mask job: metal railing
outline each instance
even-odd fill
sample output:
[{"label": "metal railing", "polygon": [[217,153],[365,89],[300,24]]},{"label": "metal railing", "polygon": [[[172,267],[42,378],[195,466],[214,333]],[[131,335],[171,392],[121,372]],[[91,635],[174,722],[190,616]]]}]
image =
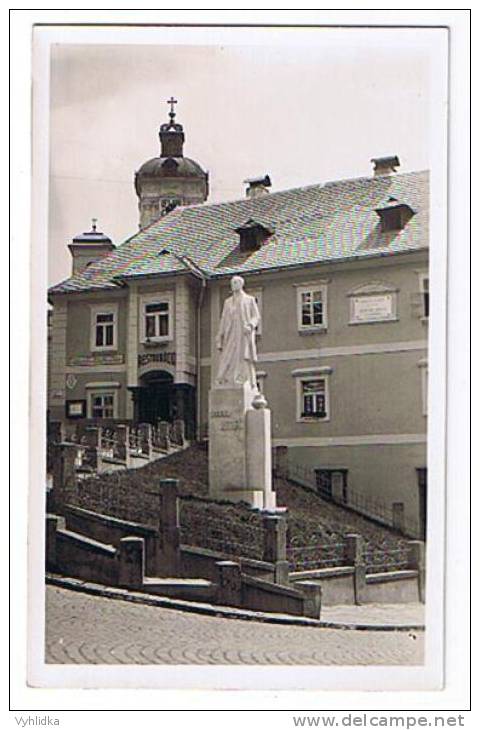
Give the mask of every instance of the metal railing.
[{"label": "metal railing", "polygon": [[359,514],[383,526],[395,529],[403,534],[416,537],[420,535],[420,526],[418,521],[402,517],[401,521],[395,519],[394,512],[395,505],[402,506],[402,502],[390,503],[380,498],[367,495],[354,489],[349,484],[344,490],[344,499],[339,499],[334,497],[331,490],[317,483],[316,472],[315,468],[288,462],[288,479],[308,488],[316,493],[322,498],[334,504]]},{"label": "metal railing", "polygon": [[368,545],[364,548],[363,555],[363,559],[365,563],[367,573],[375,573],[396,571],[408,569],[409,564],[409,550],[407,545],[396,547],[373,547]]},{"label": "metal railing", "polygon": [[291,545],[287,547],[287,559],[289,563],[289,567],[297,571],[302,570],[308,570],[345,566],[345,542],[338,542],[336,543],[326,543],[304,546]]},{"label": "metal railing", "polygon": [[222,517],[213,516],[208,512],[209,504],[205,502],[188,499],[180,499],[180,520],[182,541],[186,544],[211,550],[238,557],[247,557],[261,560],[263,556],[264,542],[264,529],[260,518],[254,514],[249,515],[244,521],[230,520],[228,516]]},{"label": "metal railing", "polygon": [[125,449],[124,445],[120,443],[117,432],[116,432],[115,428],[101,428],[100,445],[101,454],[102,458],[121,460],[125,459]]}]

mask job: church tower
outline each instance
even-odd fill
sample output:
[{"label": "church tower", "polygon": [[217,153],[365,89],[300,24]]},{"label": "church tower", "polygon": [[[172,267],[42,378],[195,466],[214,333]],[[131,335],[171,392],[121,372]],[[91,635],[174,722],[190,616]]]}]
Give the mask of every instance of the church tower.
[{"label": "church tower", "polygon": [[173,97],[167,102],[170,104],[169,121],[161,125],[159,133],[160,143],[160,155],[145,162],[135,174],[135,188],[139,201],[139,228],[144,228],[176,207],[202,203],[208,198],[208,173],[204,171],[198,163],[191,159],[183,156],[183,147],[185,140],[183,126],[175,121],[175,106],[177,102]]}]

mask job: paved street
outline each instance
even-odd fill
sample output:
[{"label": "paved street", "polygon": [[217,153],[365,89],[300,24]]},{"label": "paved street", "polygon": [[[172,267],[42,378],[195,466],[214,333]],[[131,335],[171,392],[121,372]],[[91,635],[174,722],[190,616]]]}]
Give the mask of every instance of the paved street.
[{"label": "paved street", "polygon": [[365,665],[383,664],[387,665],[420,664],[423,660],[423,632],[333,630],[314,627],[281,625],[207,616],[89,595],[48,585],[47,590],[46,639],[46,659],[48,663],[71,664],[210,664]]}]

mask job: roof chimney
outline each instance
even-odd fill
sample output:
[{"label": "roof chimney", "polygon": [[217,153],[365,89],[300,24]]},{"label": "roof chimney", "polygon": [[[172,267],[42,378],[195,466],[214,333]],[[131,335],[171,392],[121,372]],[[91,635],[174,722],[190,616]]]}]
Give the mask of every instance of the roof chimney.
[{"label": "roof chimney", "polygon": [[246,198],[254,198],[259,197],[265,195],[269,192],[267,188],[271,187],[271,180],[268,174],[261,177],[252,178],[246,179],[243,182],[249,185],[248,186],[246,192]]},{"label": "roof chimney", "polygon": [[389,157],[374,158],[370,159],[374,166],[374,171],[373,169],[374,176],[386,175],[390,175],[395,172],[396,172],[396,168],[400,166],[400,162],[398,156],[387,156]]}]

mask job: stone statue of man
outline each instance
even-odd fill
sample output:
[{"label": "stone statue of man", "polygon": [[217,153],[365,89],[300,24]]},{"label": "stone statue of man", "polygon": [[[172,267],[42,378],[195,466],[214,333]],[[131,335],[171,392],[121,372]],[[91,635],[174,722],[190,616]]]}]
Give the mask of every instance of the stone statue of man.
[{"label": "stone statue of man", "polygon": [[257,358],[255,335],[255,330],[260,321],[260,315],[255,298],[243,292],[244,280],[239,276],[233,276],[231,280],[232,295],[225,301],[216,342],[220,353],[220,360],[216,379],[217,385],[240,385],[247,382],[256,389],[255,363]]}]

